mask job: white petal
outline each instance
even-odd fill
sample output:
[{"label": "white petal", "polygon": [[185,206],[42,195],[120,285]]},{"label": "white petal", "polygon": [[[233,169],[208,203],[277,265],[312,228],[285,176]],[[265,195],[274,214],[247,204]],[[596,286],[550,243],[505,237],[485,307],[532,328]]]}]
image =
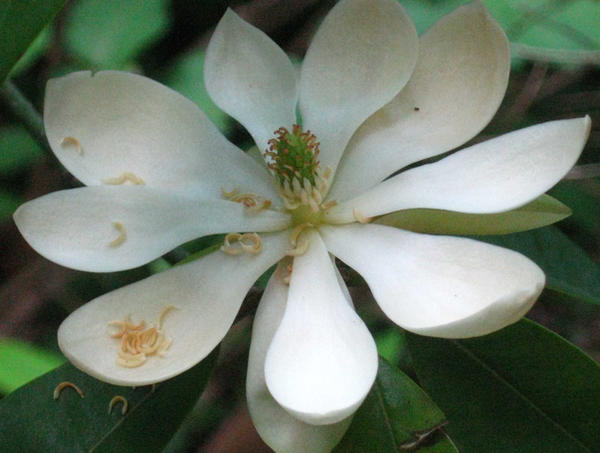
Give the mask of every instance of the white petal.
[{"label": "white petal", "polygon": [[545,277],[540,268],[526,257],[510,250],[464,238],[418,234],[384,226],[355,224],[333,227],[322,227],[321,232],[329,250],[362,275],[385,314],[401,327],[419,334],[449,338],[464,338],[488,334],[519,320],[531,307],[544,287]]},{"label": "white petal", "polygon": [[373,383],[377,372],[377,353],[374,341],[366,327],[348,303],[339,285],[333,265],[322,241],[317,233],[311,232],[310,237],[310,246],[305,254],[294,259],[293,268],[285,313],[268,351],[265,366],[265,375],[268,388],[276,401],[295,417],[307,423],[318,425],[336,423],[352,414],[365,398]]},{"label": "white petal", "polygon": [[335,224],[354,221],[353,211],[369,217],[403,209],[418,208],[429,208],[471,213],[492,213],[506,211],[523,205],[538,197],[557,183],[576,162],[588,137],[591,126],[590,117],[548,122],[509,133],[467,148],[437,162],[411,169],[385,181],[357,197],[334,207],[327,212],[327,218]]},{"label": "white petal", "polygon": [[116,71],[103,71],[95,74],[85,71],[50,80],[47,85],[44,109],[44,121],[49,144],[61,162],[69,171],[86,185],[100,185],[111,179],[130,173],[141,179],[146,185],[178,192],[194,193],[208,197],[220,197],[221,187],[230,190],[238,186],[244,191],[258,191],[262,196],[275,197],[267,172],[223,137],[219,131],[196,105],[171,89],[142,76]]},{"label": "white petal", "polygon": [[363,124],[352,139],[342,159],[330,197],[338,200],[347,199],[362,192],[404,166],[458,147],[477,134],[491,119],[502,101],[507,85],[510,66],[510,53],[508,41],[503,31],[480,2],[473,2],[458,9],[441,19],[420,39],[417,65],[406,87],[388,104],[377,112]]},{"label": "white petal", "polygon": [[246,387],[248,406],[254,425],[262,438],[274,451],[281,452],[286,451],[298,453],[329,453],[341,439],[351,422],[351,417],[334,424],[317,426],[305,423],[293,417],[287,412],[273,399],[266,385],[264,367],[268,348],[284,314],[288,292],[288,287],[282,280],[288,273],[286,265],[280,264],[267,286],[255,315],[249,357]]},{"label": "white petal", "polygon": [[232,10],[228,9],[216,28],[207,49],[205,64],[205,82],[209,95],[218,106],[241,123],[251,134],[260,150],[264,152],[267,147],[267,141],[274,136],[274,131],[281,127],[289,127],[295,123],[295,111],[297,99],[297,87],[296,72],[291,62],[284,52],[263,32],[239,18]]},{"label": "white petal", "polygon": [[418,41],[415,29],[407,14],[395,0],[343,0],[334,7],[323,21],[309,48],[302,66],[300,84],[300,108],[304,125],[315,134],[320,143],[320,160],[323,167],[330,166],[334,170],[351,136],[363,121],[393,98],[408,81],[416,62]]},{"label": "white petal", "polygon": [[[86,304],[71,314],[61,325],[58,332],[59,346],[67,358],[77,367],[100,380],[118,385],[144,385],[165,380],[183,372],[202,360],[220,342],[232,323],[246,293],[259,276],[270,266],[282,257],[288,244],[287,233],[263,236],[264,244],[263,251],[256,255],[230,256],[218,251],[187,264],[176,267],[106,294]],[[116,364],[119,340],[110,337],[108,323],[114,320],[122,321],[127,315],[131,315],[133,323],[144,320],[155,325],[159,314],[167,305],[173,305],[176,309],[169,311],[164,318],[164,334],[173,339],[165,357],[150,356],[146,363],[136,368],[126,368]]]},{"label": "white petal", "polygon": [[48,259],[65,266],[86,271],[107,272],[132,268],[146,263],[185,242],[205,235],[238,231],[275,231],[285,229],[289,224],[289,216],[272,210],[265,210],[258,213],[246,213],[242,204],[224,200],[195,200],[144,187],[86,187],[52,193],[26,203],[15,212],[14,219],[20,231],[29,244],[39,253]]}]

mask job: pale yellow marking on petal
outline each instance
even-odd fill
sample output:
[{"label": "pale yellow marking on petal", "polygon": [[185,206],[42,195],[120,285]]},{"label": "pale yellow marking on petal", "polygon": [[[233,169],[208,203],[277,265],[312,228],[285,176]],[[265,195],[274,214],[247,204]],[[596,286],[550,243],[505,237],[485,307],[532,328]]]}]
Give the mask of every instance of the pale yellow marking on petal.
[{"label": "pale yellow marking on petal", "polygon": [[109,178],[102,180],[103,183],[109,185],[121,185],[128,181],[135,185],[144,185],[145,183],[143,179],[131,172],[124,172],[119,177]]},{"label": "pale yellow marking on petal", "polygon": [[80,155],[83,155],[83,149],[81,144],[76,138],[69,136],[64,138],[61,142],[61,146],[66,147],[74,147],[75,151]]},{"label": "pale yellow marking on petal", "polygon": [[122,403],[122,407],[121,412],[124,416],[128,409],[128,402],[126,398],[120,395],[117,395],[113,397],[109,403],[108,412],[110,415],[114,406],[117,402],[121,402]]},{"label": "pale yellow marking on petal", "polygon": [[124,243],[127,238],[127,233],[125,228],[122,223],[118,222],[113,222],[113,226],[118,230],[119,234],[119,236],[114,240],[109,243],[110,248],[111,247],[117,247]]},{"label": "pale yellow marking on petal", "polygon": [[355,219],[356,220],[360,223],[362,224],[366,224],[372,221],[374,217],[366,217],[361,214],[358,210],[357,208],[353,208],[353,215]]},{"label": "pale yellow marking on petal", "polygon": [[74,389],[79,395],[81,398],[85,398],[82,390],[77,386],[71,382],[67,381],[62,381],[64,382],[59,383],[54,390],[53,395],[54,400],[58,399],[62,390],[66,387],[70,387]]}]

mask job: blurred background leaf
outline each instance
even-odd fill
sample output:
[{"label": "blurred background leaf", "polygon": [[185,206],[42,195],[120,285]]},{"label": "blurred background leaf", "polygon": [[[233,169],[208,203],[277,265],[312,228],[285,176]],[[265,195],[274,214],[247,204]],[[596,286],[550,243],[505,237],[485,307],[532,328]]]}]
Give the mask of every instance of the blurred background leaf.
[{"label": "blurred background leaf", "polygon": [[0,6],[0,84],[4,81],[11,69],[21,57],[46,25],[58,12],[66,2],[66,0],[3,0]]},{"label": "blurred background leaf", "polygon": [[95,0],[81,0],[73,4],[64,33],[65,49],[81,61],[87,63],[96,69],[121,69],[129,63],[146,47],[164,33],[169,21],[167,8],[168,0],[123,0],[117,1]]},{"label": "blurred background leaf", "polygon": [[14,339],[5,338],[0,340],[0,394],[7,394],[47,372],[63,364],[65,361],[64,357],[42,348],[33,346],[25,342]]}]

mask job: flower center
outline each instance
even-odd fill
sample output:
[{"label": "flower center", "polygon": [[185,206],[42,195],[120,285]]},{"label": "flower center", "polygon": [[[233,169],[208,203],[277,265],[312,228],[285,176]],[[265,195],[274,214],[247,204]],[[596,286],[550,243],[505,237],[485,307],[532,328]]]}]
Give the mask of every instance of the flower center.
[{"label": "flower center", "polygon": [[320,224],[321,211],[328,208],[322,204],[328,187],[328,180],[332,173],[329,167],[323,172],[318,162],[319,144],[314,134],[309,131],[304,132],[301,126],[295,124],[291,132],[283,126],[273,133],[277,136],[269,141],[269,149],[265,151],[265,157],[280,185],[280,193],[284,201],[285,207],[290,210],[296,224],[303,223]]}]

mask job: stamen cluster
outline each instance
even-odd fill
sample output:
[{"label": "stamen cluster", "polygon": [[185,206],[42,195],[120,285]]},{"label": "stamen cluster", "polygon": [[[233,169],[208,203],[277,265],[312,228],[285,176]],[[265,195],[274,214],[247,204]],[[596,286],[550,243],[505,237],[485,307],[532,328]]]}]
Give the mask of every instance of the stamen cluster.
[{"label": "stamen cluster", "polygon": [[169,305],[160,313],[156,328],[153,324],[146,328],[144,320],[136,325],[132,322],[130,316],[127,316],[124,321],[111,321],[108,325],[118,327],[119,331],[109,335],[112,337],[121,339],[116,362],[120,366],[131,368],[140,366],[147,361],[147,357],[156,354],[163,357],[171,344],[172,340],[164,335],[162,328],[163,319],[164,315],[174,307]]},{"label": "stamen cluster", "polygon": [[314,134],[309,131],[303,132],[301,126],[294,125],[291,133],[283,126],[273,133],[277,136],[269,141],[269,148],[265,153],[269,167],[280,181],[280,192],[287,209],[295,209],[302,205],[308,205],[314,213],[319,210],[328,186],[327,180],[331,174],[331,169],[321,170],[318,159],[319,151],[319,145]]}]

